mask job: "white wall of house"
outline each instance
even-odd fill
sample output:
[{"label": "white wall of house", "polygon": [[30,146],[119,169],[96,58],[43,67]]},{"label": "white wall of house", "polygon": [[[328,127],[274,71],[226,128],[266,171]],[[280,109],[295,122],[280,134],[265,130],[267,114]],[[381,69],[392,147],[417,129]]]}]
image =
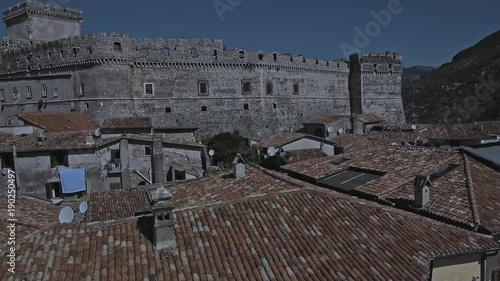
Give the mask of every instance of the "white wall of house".
[{"label": "white wall of house", "polygon": [[462,281],[481,280],[481,268],[482,254],[474,254],[472,255],[467,255],[452,257],[442,258],[434,260],[433,264],[432,273],[432,281]]},{"label": "white wall of house", "polygon": [[310,149],[321,149],[326,155],[330,156],[334,155],[334,146],[328,143],[323,143],[323,146],[321,141],[307,138],[303,138],[296,141],[290,143],[281,147],[284,151],[292,151]]}]

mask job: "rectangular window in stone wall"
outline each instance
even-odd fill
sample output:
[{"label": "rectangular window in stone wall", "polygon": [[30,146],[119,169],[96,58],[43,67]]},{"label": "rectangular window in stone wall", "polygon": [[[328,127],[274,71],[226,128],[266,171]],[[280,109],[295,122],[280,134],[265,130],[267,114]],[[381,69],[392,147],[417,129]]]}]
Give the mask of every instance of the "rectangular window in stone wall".
[{"label": "rectangular window in stone wall", "polygon": [[42,98],[46,98],[47,96],[47,86],[46,84],[42,84]]},{"label": "rectangular window in stone wall", "polygon": [[27,99],[31,99],[32,97],[32,91],[31,86],[26,86],[26,97]]},{"label": "rectangular window in stone wall", "polygon": [[167,113],[171,113],[172,111],[171,107],[165,107],[165,112]]},{"label": "rectangular window in stone wall", "polygon": [[85,85],[84,84],[80,84],[80,96],[85,96]]},{"label": "rectangular window in stone wall", "polygon": [[0,89],[0,101],[4,101],[5,99],[5,94],[4,89]]},{"label": "rectangular window in stone wall", "polygon": [[251,94],[251,81],[249,80],[242,80],[242,94]]},{"label": "rectangular window in stone wall", "polygon": [[56,88],[54,88],[53,97],[56,98],[58,97],[58,89]]},{"label": "rectangular window in stone wall", "polygon": [[299,94],[299,85],[298,83],[294,83],[293,86],[293,94]]},{"label": "rectangular window in stone wall", "polygon": [[14,87],[12,88],[13,92],[13,99],[16,100],[17,100],[19,96],[18,92],[17,87]]},{"label": "rectangular window in stone wall", "polygon": [[201,80],[199,81],[198,82],[198,92],[200,96],[208,96],[209,94],[208,83],[209,82],[205,80]]},{"label": "rectangular window in stone wall", "polygon": [[151,156],[152,153],[150,152],[152,151],[151,148],[151,147],[146,146],[144,147],[145,149],[145,155],[147,156]]},{"label": "rectangular window in stone wall", "polygon": [[208,110],[207,106],[201,106],[201,111],[204,112],[208,111]]},{"label": "rectangular window in stone wall", "polygon": [[153,95],[154,93],[154,84],[152,83],[145,83],[144,86],[144,93],[147,95]]},{"label": "rectangular window in stone wall", "polygon": [[273,94],[273,83],[271,82],[267,82],[266,85],[266,94],[271,95]]}]

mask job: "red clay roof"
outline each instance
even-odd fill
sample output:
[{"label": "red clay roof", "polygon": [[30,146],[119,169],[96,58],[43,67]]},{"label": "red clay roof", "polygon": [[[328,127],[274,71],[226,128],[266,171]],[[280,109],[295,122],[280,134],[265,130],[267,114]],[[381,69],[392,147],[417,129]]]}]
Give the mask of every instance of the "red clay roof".
[{"label": "red clay roof", "polygon": [[105,119],[102,125],[103,130],[104,129],[127,129],[148,128],[152,128],[152,122],[150,117],[128,117],[124,118],[113,118]]},{"label": "red clay roof", "polygon": [[137,216],[142,214],[151,212],[151,207],[145,188],[138,188],[136,189],[128,189],[113,190],[105,192],[90,194],[89,199],[89,209],[88,209],[86,221],[90,222],[99,221],[106,221],[120,219]]},{"label": "red clay roof", "polygon": [[357,114],[356,116],[357,120],[362,122],[363,123],[367,124],[378,123],[384,122],[384,119],[374,114]]},{"label": "red clay roof", "polygon": [[318,117],[308,121],[303,124],[309,124],[324,125],[337,122],[341,120],[348,119],[350,118],[348,116],[338,115],[325,115]]},{"label": "red clay roof", "polygon": [[[46,228],[53,224],[58,223],[59,212],[61,208],[52,204],[51,202],[28,197],[17,197],[15,201],[14,219],[17,219],[16,228],[16,239],[22,240],[21,239]],[[0,238],[1,240],[0,245],[6,244],[9,233],[7,231],[7,225],[10,223],[6,220],[9,218],[8,211],[8,200],[7,196],[0,196],[0,205],[1,211],[0,213],[4,219],[0,220],[0,228],[4,231],[0,231]]]},{"label": "red clay roof", "polygon": [[[499,246],[491,237],[478,234],[393,208],[339,194],[332,191],[325,191],[271,172],[265,172],[259,169],[246,180],[264,178],[291,186],[291,190],[254,197],[250,197],[203,206],[198,204],[174,212],[176,248],[160,251],[155,250],[150,240],[145,234],[150,234],[152,230],[136,219],[128,219],[106,224],[59,224],[18,245],[16,271],[20,273],[19,278],[31,279],[38,278],[69,280],[91,278],[123,280],[130,279],[181,280],[222,280],[226,279],[245,280],[335,280],[340,279],[363,280],[427,280],[432,259],[437,256],[459,254],[489,250]],[[2,278],[7,278],[11,275],[6,269],[7,265],[3,256],[0,260],[0,273]],[[237,183],[231,187],[218,186],[229,191],[238,187],[237,180],[232,180]],[[251,184],[247,182],[240,187],[244,188],[249,184],[254,188],[260,186],[259,182]],[[205,187],[201,181],[198,187],[200,194]]]},{"label": "red clay roof", "polygon": [[[386,173],[381,178],[356,187],[353,192],[357,194],[364,194],[371,198],[403,204],[403,200],[408,206],[413,202],[414,190],[414,180],[416,175],[430,175],[446,168],[451,164],[455,164],[459,166],[442,177],[433,182],[430,195],[430,203],[419,211],[447,220],[454,221],[466,226],[479,225],[491,233],[500,232],[500,219],[497,218],[500,205],[494,198],[500,197],[500,172],[495,171],[457,151],[447,151],[435,149],[404,147],[393,147],[381,146],[351,152],[332,157],[328,157],[286,165],[281,168],[286,171],[305,176],[315,181],[341,172],[349,168],[355,168]],[[339,165],[332,164],[332,160],[344,158],[349,160]],[[472,166],[467,164],[470,162],[475,164]],[[481,211],[476,211],[479,207]]]},{"label": "red clay roof", "polygon": [[48,132],[89,132],[94,130],[96,126],[96,122],[91,118],[87,115],[81,112],[52,113],[44,112],[33,112],[19,115],[20,118],[27,122]]},{"label": "red clay roof", "polygon": [[265,139],[260,142],[262,147],[279,147],[281,146],[289,143],[307,136],[307,134],[292,132],[280,132],[278,133]]}]

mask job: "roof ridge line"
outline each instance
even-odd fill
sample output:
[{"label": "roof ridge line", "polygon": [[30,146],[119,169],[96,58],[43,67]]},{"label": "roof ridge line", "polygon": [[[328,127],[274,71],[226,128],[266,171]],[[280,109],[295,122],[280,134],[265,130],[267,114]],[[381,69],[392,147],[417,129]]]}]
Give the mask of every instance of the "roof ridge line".
[{"label": "roof ridge line", "polygon": [[477,202],[476,202],[474,193],[472,175],[470,169],[470,163],[468,158],[466,154],[462,152],[462,156],[464,160],[464,165],[466,176],[466,184],[469,198],[469,202],[470,202],[473,219],[476,226],[480,226],[480,220],[477,207]]}]

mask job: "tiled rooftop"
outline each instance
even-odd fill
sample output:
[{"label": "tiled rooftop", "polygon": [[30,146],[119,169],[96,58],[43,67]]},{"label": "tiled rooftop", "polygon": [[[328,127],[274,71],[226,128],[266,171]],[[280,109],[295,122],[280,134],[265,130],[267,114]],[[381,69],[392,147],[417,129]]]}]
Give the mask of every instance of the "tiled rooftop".
[{"label": "tiled rooftop", "polygon": [[290,156],[287,160],[291,163],[304,161],[312,159],[317,159],[322,158],[327,156],[326,154],[319,149],[306,149],[302,150],[298,150],[290,151],[288,152]]},{"label": "tiled rooftop", "polygon": [[96,127],[96,122],[89,116],[81,112],[52,113],[44,112],[33,112],[19,115],[19,117],[28,123],[43,129],[47,132],[88,132],[93,131]]},{"label": "tiled rooftop", "polygon": [[[435,256],[467,253],[496,248],[500,246],[491,238],[413,214],[329,191],[323,191],[305,184],[302,189],[270,194],[266,196],[229,201],[224,203],[202,207],[198,206],[174,211],[175,228],[177,248],[156,252],[146,234],[143,223],[135,219],[127,219],[108,224],[73,224],[57,225],[40,233],[18,246],[17,277],[27,279],[65,280],[84,279],[117,280],[345,280],[427,280],[431,261]],[[0,273],[2,278],[9,278],[6,266],[4,253],[0,259]],[[279,179],[265,172],[261,172],[261,177],[269,177],[287,182],[286,177]],[[204,189],[203,182],[197,188]]]},{"label": "tiled rooftop", "polygon": [[[417,124],[418,129],[422,129],[427,128],[427,131],[420,134],[422,138],[442,139],[459,140],[470,140],[489,139],[491,138],[490,134],[500,134],[500,121],[485,121],[481,122],[469,123],[462,124],[440,125]],[[406,124],[401,127],[404,130],[411,131],[412,124]]]},{"label": "tiled rooftop", "polygon": [[217,174],[197,180],[169,187],[168,188],[172,193],[174,197],[174,204],[176,209],[180,209],[195,206],[200,206],[247,198],[257,197],[269,194],[291,190],[299,188],[284,181],[268,176],[258,168],[254,167],[250,165],[246,165],[246,175],[243,179],[237,180],[231,177],[224,178]]},{"label": "tiled rooftop", "polygon": [[[16,226],[16,238],[20,241],[21,239],[47,227],[54,223],[58,223],[58,218],[60,207],[54,205],[49,202],[28,197],[17,197],[15,204],[14,218],[17,219]],[[0,205],[2,218],[0,221],[0,237],[2,245],[6,243],[8,235],[7,228],[8,223],[7,218],[9,218],[8,213],[8,200],[7,196],[0,196]]]},{"label": "tiled rooftop", "polygon": [[261,146],[266,148],[273,147],[279,147],[281,146],[289,143],[307,136],[307,135],[302,133],[288,132],[280,132],[270,137],[265,139],[260,142]]},{"label": "tiled rooftop", "polygon": [[357,120],[361,122],[366,124],[379,123],[384,122],[384,119],[374,114],[357,114],[356,116]]},{"label": "tiled rooftop", "polygon": [[[442,177],[432,182],[430,202],[419,211],[473,228],[477,224],[492,233],[500,232],[500,219],[498,219],[498,210],[499,204],[494,198],[500,198],[500,173],[457,151],[447,151],[435,149],[404,147],[375,147],[377,148],[359,150],[341,155],[296,163],[289,164],[281,167],[286,171],[307,177],[314,181],[336,174],[351,168],[386,173],[380,179],[374,180],[355,188],[354,193],[381,200],[408,206],[412,204],[414,197],[414,180],[416,175],[430,175],[446,168],[451,164],[458,164],[456,168]],[[346,158],[350,160],[340,164],[333,164],[334,159]],[[475,164],[470,166],[469,162]],[[481,212],[475,210],[480,208]]]},{"label": "tiled rooftop", "polygon": [[151,212],[151,207],[145,189],[141,188],[127,190],[125,189],[115,190],[99,193],[94,193],[89,195],[89,208],[87,214],[86,221],[90,222],[101,221],[107,221],[137,216]]},{"label": "tiled rooftop", "polygon": [[318,117],[308,121],[303,124],[305,124],[324,125],[336,122],[341,120],[348,119],[350,118],[348,116],[338,115],[324,115],[319,117]]},{"label": "tiled rooftop", "polygon": [[101,145],[111,141],[109,140],[95,139],[95,144],[87,145],[85,141],[86,133],[80,132],[62,132],[58,133],[44,133],[43,145],[39,146],[38,143],[38,135],[17,136],[12,138],[5,142],[0,142],[0,152],[12,152],[12,142],[16,142],[17,151],[39,151],[56,150],[79,149],[93,148],[96,145]]},{"label": "tiled rooftop", "polygon": [[102,125],[103,130],[104,129],[125,129],[148,128],[152,128],[152,122],[150,117],[128,117],[124,118],[113,118],[105,119]]}]

